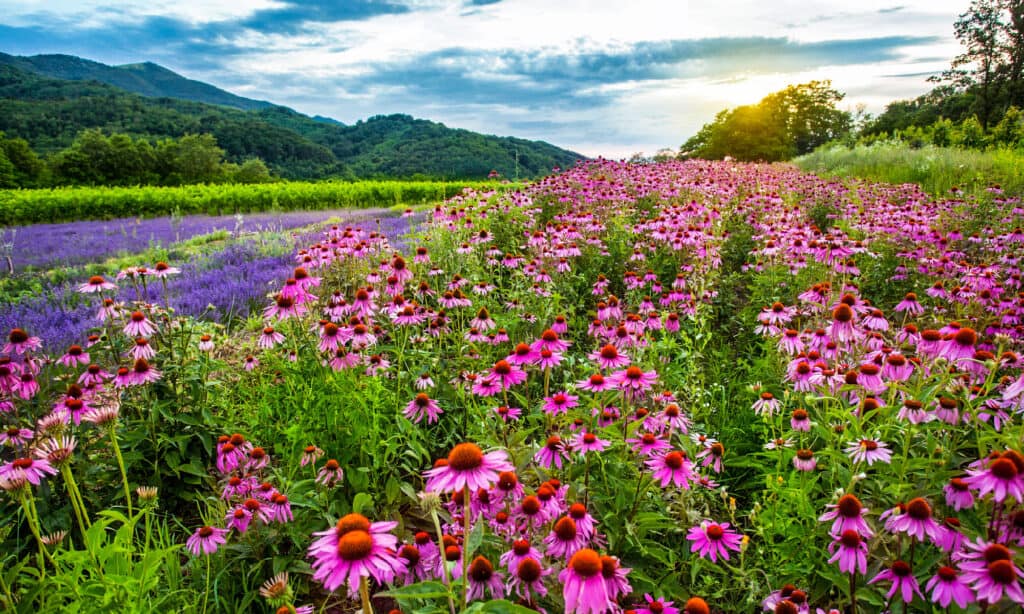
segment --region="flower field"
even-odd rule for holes
[[[258,239],[205,250],[196,236],[174,236],[187,249],[76,257],[13,251],[29,267],[64,266],[61,304],[77,304],[77,328],[55,330],[57,316],[1,315],[7,336],[0,353],[1,600],[10,611],[369,612],[636,612],[642,614],[1020,611],[1024,575],[1024,389],[1021,201],[999,189],[935,200],[915,186],[824,180],[791,167],[695,161],[635,165],[598,160],[506,193],[465,191],[413,219],[297,221],[283,251],[271,256]],[[208,315],[216,296],[241,296],[249,279],[260,309]]]

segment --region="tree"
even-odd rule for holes
[[[261,160],[257,158],[244,161],[233,174],[233,181],[237,183],[249,184],[256,183],[264,183],[272,180],[271,174],[265,163]]]
[[[209,134],[189,134],[177,140],[171,139],[161,140],[157,146],[158,165],[169,183],[213,183],[221,177],[221,165],[225,151],[219,147],[215,138]]]
[[[18,187],[16,179],[14,166],[7,157],[3,149],[0,149],[0,188],[14,188]]]
[[[721,111],[710,124],[706,124],[682,146],[681,156],[719,159],[728,156],[741,160],[779,161],[806,153],[823,144],[848,134],[852,125],[852,115],[835,107],[844,94],[832,89],[830,81],[813,81],[805,84],[791,86],[767,96],[757,104]]]
[[[45,166],[43,162],[30,147],[26,140],[18,138],[13,139],[7,138],[0,131],[0,149],[12,166],[14,181],[19,187],[36,187],[41,180]]]

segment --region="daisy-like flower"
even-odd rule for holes
[[[976,593],[977,599],[993,604],[1001,600],[1004,595],[1019,604],[1024,604],[1024,594],[1021,590],[1020,581],[1024,574],[1013,562],[1014,552],[1000,543],[989,543],[980,538],[975,542],[966,542],[966,550],[959,555],[963,581],[971,586]]]
[[[625,354],[619,352],[615,345],[607,344],[587,356],[597,363],[600,368],[604,370],[611,370],[627,366],[630,362],[630,358]]]
[[[470,493],[479,489],[489,489],[498,479],[500,471],[514,471],[514,467],[508,460],[507,452],[500,450],[495,450],[485,454],[476,444],[466,442],[456,445],[448,455],[446,464],[425,471],[428,491],[449,493],[468,488]]]
[[[939,538],[939,526],[934,519],[931,505],[924,499],[919,497],[911,500],[907,503],[905,513],[893,517],[890,522],[888,528],[894,532],[902,532],[917,538],[918,540],[923,541],[927,538],[933,541]]]
[[[885,597],[891,599],[898,591],[903,601],[908,604],[913,600],[915,594],[923,599],[924,596],[909,564],[901,560],[896,560],[890,566],[868,581],[868,585],[883,581],[888,581],[892,584]]]
[[[416,395],[413,400],[408,403],[403,412],[406,418],[418,423],[422,421],[425,416],[427,418],[427,422],[431,424],[437,422],[439,415],[444,413],[437,403],[426,394],[421,392]]]
[[[564,460],[568,458],[568,453],[566,447],[558,435],[551,435],[534,456],[534,460],[537,464],[546,469],[550,469],[553,465],[561,470]]]
[[[158,261],[154,266],[151,273],[154,277],[161,279],[167,278],[167,277],[180,274],[180,269],[176,267],[173,267],[162,261]]]
[[[139,337],[134,340],[134,344],[128,354],[134,359],[142,359],[149,360],[153,359],[157,354],[146,338],[142,337]]]
[[[968,477],[963,479],[971,488],[978,491],[976,496],[983,497],[991,492],[995,501],[1000,504],[1008,497],[1012,497],[1019,503],[1024,502],[1024,477],[1021,472],[1024,468],[1024,458],[1019,454],[1013,451],[1008,451],[990,461],[985,469],[968,469]]]
[[[116,290],[118,286],[108,281],[103,276],[91,276],[87,282],[79,285],[77,289],[78,293],[97,293],[110,290]]]
[[[283,334],[277,331],[271,326],[265,326],[258,339],[257,344],[261,349],[271,349],[285,340],[285,338]]]
[[[771,392],[762,392],[757,400],[752,407],[753,411],[759,415],[763,415],[772,416],[781,409],[781,403],[777,400]]]
[[[868,548],[867,544],[856,531],[849,529],[842,532],[840,536],[829,545],[829,551],[834,553],[828,562],[833,563],[838,561],[840,571],[844,573],[853,573],[858,570],[860,574],[867,574],[867,558]]]
[[[542,598],[546,596],[548,591],[543,582],[544,578],[553,573],[553,569],[549,567],[545,568],[540,564],[541,559],[539,555],[524,557],[517,562],[514,569],[510,569],[510,579],[507,588],[508,592],[518,594],[522,599]]]
[[[592,375],[587,379],[577,382],[575,387],[594,393],[602,392],[614,388],[614,384],[607,378],[598,373]]]
[[[12,426],[0,432],[0,444],[11,446],[22,446],[28,443],[33,438],[33,431],[29,429]]]
[[[578,397],[561,391],[549,397],[545,397],[542,409],[545,413],[554,416],[562,413],[566,413],[572,408],[578,406]]]
[[[698,453],[697,458],[701,460],[701,467],[711,467],[716,473],[720,473],[723,469],[722,461],[725,451],[724,445],[716,441],[708,441],[707,445]]]
[[[9,354],[22,354],[29,350],[36,350],[40,349],[42,343],[39,337],[30,336],[24,329],[18,328],[13,328],[8,335],[8,342],[0,349],[0,353]]]
[[[248,372],[250,372],[254,370],[258,367],[260,363],[259,359],[252,355],[245,356],[243,363],[243,369]]]
[[[817,462],[815,458],[813,450],[807,449],[798,449],[792,461],[794,467],[799,471],[810,472],[816,469]]]
[[[576,436],[570,446],[571,448],[576,450],[583,454],[590,452],[600,452],[606,449],[610,445],[609,441],[598,438],[594,433],[584,431],[580,431]]]
[[[47,475],[56,475],[57,471],[46,459],[33,458],[29,457],[21,457],[0,466],[0,478],[4,478],[12,481],[25,482],[38,486]]]
[[[130,314],[127,324],[124,327],[125,334],[131,337],[148,337],[154,334],[157,330],[156,326],[151,322],[143,312],[139,311],[135,311]]]
[[[522,414],[521,408],[515,407],[500,406],[493,409],[494,413],[500,417],[504,423],[512,422],[518,419]]]
[[[226,543],[225,535],[228,533],[227,529],[208,526],[203,526],[196,530],[188,539],[186,543],[187,548],[195,557],[201,554],[210,555],[214,553],[218,550],[219,546]]]
[[[544,542],[547,556],[554,558],[568,558],[585,546],[588,540],[585,534],[578,530],[575,520],[569,516],[564,516],[555,522],[550,533],[545,537]]]
[[[319,471],[316,478],[315,482],[325,486],[330,487],[340,483],[344,477],[344,473],[337,460],[333,459],[329,459]]]
[[[646,605],[635,610],[637,614],[679,614],[679,609],[674,606],[674,601],[667,601],[662,597],[655,599],[649,594],[644,594]]]
[[[866,462],[870,466],[876,462],[880,462],[888,464],[891,460],[891,452],[888,448],[887,444],[879,440],[873,439],[863,439],[858,442],[850,442],[845,449],[846,452],[850,457],[854,463]]]
[[[692,469],[692,463],[687,457],[685,451],[673,450],[663,455],[654,456],[646,461],[647,466],[652,470],[652,479],[657,480],[662,488],[666,488],[673,484],[684,489],[690,489],[690,481],[694,476]]]
[[[608,379],[611,383],[621,390],[632,396],[642,396],[645,391],[649,390],[657,380],[657,371],[644,372],[640,367],[635,366],[631,366],[623,370],[612,373]]]
[[[361,577],[371,577],[379,583],[390,582],[396,574],[404,569],[404,562],[396,554],[397,538],[389,533],[399,523],[392,521],[371,523],[366,517],[359,514],[348,514],[340,519],[334,527],[325,531],[315,532],[313,536],[319,536],[308,549],[308,556],[312,559],[313,579],[322,583],[327,591],[332,592],[347,583],[349,598],[357,594]]]
[[[71,345],[67,351],[58,361],[61,364],[67,367],[73,367],[77,365],[86,365],[90,363],[90,355],[79,345]]]
[[[560,339],[559,334],[552,329],[547,329],[542,333],[540,338],[531,345],[537,351],[548,350],[557,353],[563,353],[571,346],[571,342]]]
[[[716,523],[706,519],[697,526],[691,527],[687,534],[687,540],[692,542],[690,552],[696,552],[703,558],[709,558],[713,562],[717,562],[718,556],[729,561],[729,550],[738,551],[743,537],[730,529],[730,523]]]
[[[974,495],[971,493],[970,486],[965,480],[959,477],[953,477],[943,489],[945,496],[946,504],[957,511],[973,507],[975,500]]]
[[[948,566],[941,566],[937,572],[927,583],[925,589],[930,592],[931,600],[944,608],[948,608],[951,602],[955,602],[962,609],[966,609],[970,603],[974,602],[976,598],[974,592],[961,579],[956,569]]]
[[[490,373],[486,374],[484,379],[491,379],[503,389],[523,383],[527,378],[526,372],[503,359],[496,362]]]
[[[563,587],[563,596],[566,614],[603,614],[618,608],[609,595],[603,575],[601,558],[597,552],[585,547],[574,554],[557,578]]]
[[[304,466],[315,463],[320,458],[323,456],[324,452],[325,451],[314,445],[307,445],[304,449],[300,462],[300,466]]]
[[[667,439],[664,439],[653,433],[647,432],[633,438],[627,439],[626,442],[631,445],[633,451],[646,456],[653,456],[658,454],[662,451],[671,449],[671,445]]]
[[[264,317],[268,319],[273,318],[280,320],[285,320],[291,318],[298,317],[304,314],[306,310],[306,306],[301,304],[294,298],[280,293],[275,296],[273,303],[264,310]]]
[[[485,592],[489,593],[492,599],[502,599],[505,595],[505,588],[501,573],[495,571],[493,566],[489,560],[482,556],[476,556],[470,564],[467,575],[469,579],[469,586],[468,599],[471,601],[485,598]]]
[[[847,530],[853,530],[866,539],[874,535],[863,516],[870,510],[863,506],[858,498],[851,494],[845,494],[839,498],[837,504],[829,504],[825,507],[830,509],[818,519],[823,523],[832,519],[833,523],[829,533],[835,537],[840,535]]]
[[[198,349],[203,352],[211,352],[214,348],[214,344],[212,340],[212,336],[208,334],[203,334],[200,338],[198,345]]]
[[[506,360],[510,363],[519,366],[533,364],[540,359],[540,352],[532,348],[529,344],[523,343],[519,343],[514,348],[512,352],[507,356]]]
[[[923,306],[918,301],[916,293],[907,293],[902,301],[895,306],[894,311],[899,312],[907,312],[908,315],[915,316],[923,314],[925,310]]]

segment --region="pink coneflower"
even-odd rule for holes
[[[971,492],[969,483],[960,477],[954,477],[943,488],[946,504],[953,509],[957,511],[973,507],[975,500],[974,496]]]
[[[832,321],[828,328],[828,332],[833,339],[839,342],[849,342],[856,338],[857,333],[853,326],[854,312],[852,308],[845,303],[840,303],[832,312]]]
[[[467,597],[470,601],[485,598],[485,593],[489,593],[492,599],[502,599],[506,593],[501,574],[495,571],[490,561],[482,556],[477,556],[471,561],[467,574],[469,581],[469,591]]]
[[[927,583],[925,589],[931,593],[931,601],[947,609],[951,602],[955,602],[962,609],[966,609],[970,603],[974,602],[976,598],[974,593],[960,578],[956,569],[946,566],[941,566],[937,572]]]
[[[340,484],[344,476],[344,473],[337,460],[333,459],[329,459],[319,471],[315,480],[316,483],[329,487]]]
[[[79,376],[78,381],[81,384],[85,386],[96,385],[100,385],[111,378],[113,376],[104,370],[98,365],[94,364],[90,364],[83,373]]]
[[[674,606],[674,601],[667,601],[662,597],[655,599],[649,594],[645,594],[644,598],[646,602],[646,606],[635,609],[636,614],[679,614],[679,609]]]
[[[907,293],[902,301],[895,306],[894,311],[899,312],[907,312],[908,315],[915,316],[923,314],[925,310],[923,306],[918,302],[916,293]]]
[[[843,531],[854,530],[863,537],[868,538],[872,536],[873,532],[867,523],[864,517],[869,510],[863,506],[858,498],[851,494],[845,494],[839,498],[837,504],[829,504],[825,507],[830,509],[818,519],[823,522],[834,520],[829,533],[834,536],[841,535]]]
[[[791,413],[790,425],[793,430],[801,432],[809,432],[811,427],[811,422],[808,413],[805,409],[799,408]]]
[[[188,550],[195,556],[199,556],[200,554],[209,555],[213,554],[218,550],[219,546],[226,543],[225,535],[228,533],[227,529],[208,526],[203,526],[195,531],[193,535],[188,538],[186,545]]]
[[[1005,595],[1018,604],[1024,604],[1024,594],[1021,590],[1019,580],[1024,574],[1013,562],[1013,552],[1001,544],[987,543],[980,539],[976,542],[967,542],[969,551],[961,555],[963,560],[961,564],[963,582],[970,584],[978,599],[995,604]]]
[[[327,364],[335,371],[340,371],[357,366],[362,361],[360,354],[348,352],[344,347],[339,347],[334,353],[332,357]]]
[[[33,438],[33,431],[29,429],[12,426],[0,432],[0,444],[11,446],[22,446],[28,443]]]
[[[552,329],[547,329],[542,333],[540,338],[531,345],[536,351],[547,350],[552,352],[563,353],[569,348],[571,342],[560,339],[559,334]]]
[[[251,355],[247,355],[243,361],[243,367],[245,371],[250,372],[257,368],[261,362],[255,356]]]
[[[315,463],[324,453],[325,451],[314,445],[309,445],[304,448],[304,450],[300,460],[300,466],[304,466]]]
[[[90,361],[90,355],[79,345],[71,345],[66,352],[58,361],[61,364],[67,367],[73,367],[77,365],[87,365]]]
[[[203,334],[200,338],[198,345],[198,350],[205,352],[211,352],[214,348],[214,344],[212,340],[212,336],[207,334]]]
[[[718,557],[729,561],[729,550],[740,551],[741,535],[729,529],[731,523],[723,523],[719,524],[705,519],[697,526],[691,527],[687,534],[687,540],[693,542],[689,551],[698,553],[702,558],[709,558],[713,562],[717,562]]]
[[[132,383],[135,385],[140,385],[157,381],[161,376],[161,372],[152,366],[144,359],[139,358],[135,360],[134,364],[131,370]]]
[[[486,308],[482,307],[478,311],[477,315],[470,322],[470,326],[474,327],[481,331],[487,331],[497,327]]]
[[[584,547],[588,541],[586,535],[578,530],[575,520],[568,516],[564,516],[555,522],[550,533],[543,541],[546,546],[546,555],[553,558],[568,558]]]
[[[866,462],[870,466],[876,462],[882,462],[887,464],[891,462],[891,453],[886,443],[875,439],[863,439],[858,442],[850,442],[845,449],[846,452],[854,463]]]
[[[547,369],[557,367],[562,361],[564,357],[563,353],[556,352],[546,349],[542,349],[539,353],[539,357],[536,364],[541,369]]]
[[[626,366],[630,363],[630,359],[628,355],[621,353],[613,344],[607,344],[587,356],[597,363],[601,369],[608,370]]]
[[[858,570],[860,574],[867,574],[867,558],[868,548],[867,544],[856,531],[849,529],[842,532],[829,546],[829,551],[834,553],[828,562],[833,563],[838,561],[840,571],[844,573],[853,573]]]
[[[757,400],[752,407],[753,411],[759,415],[763,415],[772,416],[781,409],[781,403],[777,400],[771,392],[762,392]]]
[[[542,558],[538,555],[524,557],[517,562],[514,568],[510,567],[510,579],[506,588],[510,593],[514,592],[524,599],[542,598],[546,596],[548,591],[543,582],[544,578],[553,573],[553,569],[549,567],[543,567],[540,562]]]
[[[646,465],[652,470],[652,479],[659,481],[662,488],[666,488],[673,484],[684,489],[690,489],[690,481],[694,476],[692,469],[692,463],[687,457],[685,451],[674,450],[660,456],[654,456],[646,461]]]
[[[498,479],[500,472],[514,470],[505,451],[495,450],[485,454],[476,444],[466,442],[456,445],[447,457],[447,463],[426,471],[427,483],[426,491],[451,492],[468,488],[470,492],[480,489],[489,489]]]
[[[594,393],[602,392],[613,388],[614,384],[607,378],[598,373],[592,375],[587,379],[580,381],[576,383],[577,388]]]
[[[13,328],[8,335],[8,341],[3,347],[0,353],[10,354],[14,353],[18,354],[22,354],[29,350],[37,350],[41,348],[41,339],[38,337],[30,336],[24,329],[18,328]]]
[[[956,332],[952,334],[951,338],[944,342],[941,353],[949,361],[955,363],[965,360],[971,359],[975,353],[975,345],[978,340],[978,335],[973,329],[966,327],[962,327]]]
[[[631,395],[641,395],[646,391],[650,389],[657,380],[657,371],[644,372],[640,367],[635,366],[631,366],[626,369],[614,373],[609,376],[608,380],[617,387],[622,390]]]
[[[780,352],[791,356],[795,356],[804,350],[805,346],[798,331],[794,329],[786,329],[779,341],[778,346]]]
[[[414,387],[418,390],[426,390],[430,388],[434,387],[434,382],[431,377],[429,373],[421,373],[414,382]]]
[[[312,559],[313,579],[322,583],[327,591],[333,592],[343,584],[347,584],[349,598],[357,594],[361,577],[371,577],[381,583],[390,582],[396,574],[404,569],[404,562],[396,556],[397,538],[389,533],[399,523],[392,521],[371,523],[367,518],[359,514],[348,514],[340,519],[334,527],[325,531],[315,532],[313,536],[319,536],[308,549],[308,556]]]
[[[601,558],[597,552],[585,547],[574,554],[564,570],[559,574],[558,579],[563,586],[563,595],[566,614],[603,614],[610,611],[615,611],[617,607],[609,595],[602,572],[603,568]]]
[[[562,413],[566,413],[572,408],[578,406],[578,397],[562,391],[549,397],[545,397],[542,409],[545,413],[553,416]]]
[[[913,599],[915,594],[924,599],[917,581],[909,564],[900,560],[895,560],[889,568],[884,570],[868,581],[868,585],[881,581],[888,581],[892,583],[886,597],[890,599],[899,591],[903,602],[909,604]]]
[[[128,354],[134,359],[141,359],[150,360],[156,356],[156,352],[145,337],[139,337],[134,340],[134,344]]]
[[[176,267],[173,267],[162,261],[158,261],[150,272],[152,276],[159,279],[163,279],[171,276],[180,274],[180,269]]]
[[[430,424],[437,422],[439,415],[444,413],[437,403],[425,393],[418,393],[413,400],[408,403],[403,412],[406,418],[418,424],[425,416]]]
[[[514,386],[526,381],[527,377],[526,372],[503,359],[496,362],[492,370],[486,377],[494,380],[500,386],[504,389]]]
[[[609,441],[598,438],[594,433],[584,431],[580,431],[569,446],[583,454],[590,452],[600,452],[605,450],[610,445]]]
[[[562,315],[556,315],[552,324],[551,329],[560,335],[565,335],[568,331],[568,324],[566,316]]]
[[[540,352],[534,349],[529,345],[525,343],[520,343],[516,345],[511,354],[507,356],[506,360],[513,365],[521,366],[535,363],[540,357]]]
[[[305,306],[299,303],[295,298],[279,293],[274,298],[274,302],[264,310],[263,314],[266,319],[274,318],[281,320],[302,316],[306,311]]]
[[[79,285],[77,289],[78,293],[99,293],[105,291],[118,289],[116,285],[108,281],[103,276],[91,276],[87,282]]]
[[[709,441],[707,445],[697,454],[697,459],[702,459],[701,466],[706,467],[711,467],[716,473],[720,473],[723,468],[722,460],[725,452],[724,446],[719,442],[713,441]]]
[[[977,497],[983,497],[991,492],[996,503],[1002,503],[1008,496],[1013,498],[1020,504],[1024,499],[1024,479],[1021,474],[1021,470],[1024,466],[1024,460],[1019,453],[1008,451],[997,458],[990,461],[986,469],[968,469],[968,477],[963,479],[971,488],[977,490]]]
[[[157,330],[156,326],[151,322],[143,312],[139,311],[135,311],[130,314],[128,321],[123,330],[128,336],[135,337],[147,337],[153,335]]]
[[[266,326],[263,329],[258,339],[257,346],[263,349],[271,349],[286,339],[283,334],[277,331],[271,326]]]
[[[667,439],[663,439],[654,433],[646,432],[634,438],[628,439],[625,442],[631,445],[633,451],[646,456],[653,456],[664,450],[671,449],[671,445]]]
[[[534,461],[543,468],[548,469],[554,466],[561,470],[564,460],[568,458],[568,453],[564,444],[558,435],[552,435],[547,440],[543,446],[538,450],[534,456]]]
[[[897,413],[897,418],[915,424],[930,422],[936,418],[926,410],[921,402],[910,398],[904,400],[902,405]]]
[[[0,478],[4,478],[10,480],[27,482],[33,485],[39,485],[46,475],[55,475],[57,471],[46,459],[34,459],[30,457],[21,457],[0,466]]]

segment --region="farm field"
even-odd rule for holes
[[[404,208],[99,221],[18,227],[6,251],[0,363],[0,602],[10,611],[339,612],[638,612],[644,614],[728,612],[1010,612],[1023,603],[1024,492],[1021,262],[1024,252],[1020,195],[994,186],[933,196],[915,185],[817,177],[793,166],[700,161],[635,164],[600,160],[500,192],[481,185],[407,214]]]

